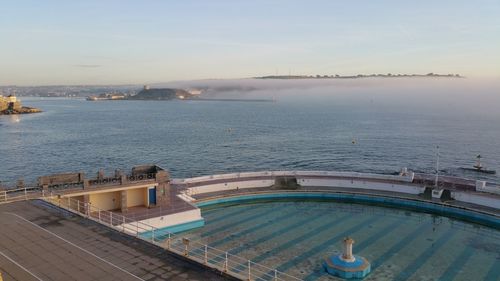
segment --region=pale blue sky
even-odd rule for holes
[[[209,78],[236,78],[275,74],[342,74],[373,73],[460,73],[468,76],[500,77],[500,0],[415,1],[394,0],[336,1],[238,1],[234,0],[220,1],[123,1],[92,0],[78,1],[45,1],[0,0],[0,85],[146,83]]]

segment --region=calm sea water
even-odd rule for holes
[[[474,178],[481,177],[494,182],[499,182],[498,176],[487,176],[470,173],[464,174],[458,167],[473,165],[477,153],[482,155],[486,166],[500,171],[500,118],[496,115],[483,115],[465,114],[461,111],[433,109],[419,110],[417,106],[409,109],[403,106],[388,106],[382,101],[370,99],[365,101],[342,99],[280,99],[275,103],[176,101],[112,101],[90,102],[81,99],[23,98],[23,104],[44,109],[42,114],[14,116],[0,116],[0,180],[7,182],[21,177],[30,182],[38,176],[59,172],[82,171],[93,174],[101,168],[110,171],[119,168],[126,170],[138,164],[155,163],[170,170],[174,177],[182,177],[239,171],[272,170],[334,170],[385,173],[392,173],[405,166],[416,171],[434,172],[436,145],[440,146],[440,167],[443,173]]]

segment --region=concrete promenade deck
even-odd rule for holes
[[[220,280],[231,280],[211,270],[172,254],[154,245],[115,231],[89,220],[70,214],[40,200],[34,200],[0,205],[0,270],[3,276],[3,280],[20,280],[24,281],[39,280]]]

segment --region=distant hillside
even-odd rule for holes
[[[193,95],[186,91],[181,89],[167,88],[163,88],[153,89],[145,88],[139,92],[135,95],[129,97],[126,99],[133,100],[162,100],[183,99],[192,99]]]
[[[259,79],[345,79],[368,78],[372,77],[379,78],[387,78],[422,77],[431,78],[435,77],[442,78],[465,78],[459,74],[437,74],[433,73],[423,74],[394,74],[389,73],[385,74],[374,74],[364,75],[366,74],[348,75],[344,76],[338,75],[273,75],[269,76],[253,77]]]

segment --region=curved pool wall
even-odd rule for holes
[[[420,181],[414,182],[416,174],[408,171],[405,175],[387,175],[351,172],[323,171],[264,171],[262,172],[251,172],[213,175],[182,179],[172,179],[171,184],[187,189],[181,196],[186,200],[192,202],[196,201],[192,196],[201,194],[239,190],[247,190],[257,188],[268,188],[274,185],[277,178],[285,176],[296,178],[299,185],[307,187],[338,188],[367,191],[397,193],[416,195],[421,194],[428,188],[433,189],[435,185],[427,186],[419,182],[423,179],[432,175],[419,174]],[[443,180],[450,186],[444,189],[449,189],[452,198],[458,202],[477,205],[480,211],[483,207],[500,210],[500,186],[480,181],[448,177]]]
[[[281,193],[265,193],[241,195],[208,199],[204,201],[195,202],[196,207],[205,207],[218,204],[237,203],[245,203],[257,201],[275,200],[326,200],[339,202],[363,204],[405,209],[418,212],[424,212],[449,217],[483,225],[500,230],[500,218],[496,216],[476,211],[472,211],[464,208],[448,205],[417,200],[406,199],[394,197],[372,195],[348,193],[303,192],[287,192]]]

